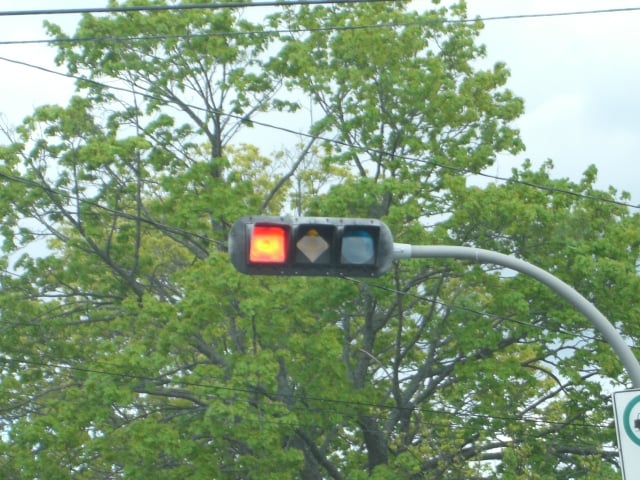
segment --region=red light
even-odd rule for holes
[[[252,263],[284,263],[286,259],[287,243],[288,232],[286,227],[269,225],[255,225],[252,232],[250,245],[249,260]]]

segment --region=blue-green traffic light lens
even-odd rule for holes
[[[375,264],[375,242],[371,233],[366,230],[350,230],[345,232],[342,238],[341,251],[341,264],[364,265],[371,265]]]

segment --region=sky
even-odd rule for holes
[[[630,192],[635,204],[640,203],[640,123],[640,67],[638,47],[640,43],[640,10],[634,11],[519,19],[487,20],[480,40],[487,46],[489,61],[505,61],[512,74],[507,86],[524,100],[526,112],[517,123],[527,149],[518,159],[502,158],[495,167],[500,175],[507,175],[513,166],[528,158],[537,165],[550,158],[554,163],[554,177],[568,177],[576,181],[590,164],[597,165],[599,173],[598,188],[613,186],[620,191]],[[640,7],[640,1],[606,0],[518,0],[467,0],[470,16],[488,17],[514,15],[586,11]]]
[[[599,171],[598,188],[614,187],[631,193],[633,203],[640,205],[640,162],[637,155],[640,150],[640,68],[638,49],[640,42],[640,10],[632,11],[487,20],[479,41],[487,46],[487,63],[505,62],[512,73],[507,87],[524,100],[526,112],[516,123],[528,150],[516,157],[502,156],[487,173],[504,177],[527,157],[537,166],[549,158],[555,163],[553,177],[567,177],[577,181],[588,166],[594,163]],[[44,39],[43,16],[0,16],[0,112],[9,124],[16,125],[38,105],[49,103],[64,104],[73,91],[73,80],[7,61],[9,59],[61,70],[53,64],[55,49],[42,44],[15,44],[6,42]],[[608,10],[640,7],[640,0],[467,0],[469,15],[483,18]],[[107,0],[0,0],[0,11],[41,9],[103,7]],[[60,15],[47,18],[71,33],[78,16]]]

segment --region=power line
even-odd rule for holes
[[[324,31],[349,31],[435,25],[436,24],[454,24],[497,21],[502,20],[512,20],[532,18],[549,18],[561,16],[573,16],[640,11],[640,7],[560,12],[552,13],[522,14],[454,19],[456,18],[429,19],[422,21],[409,22],[381,23],[362,25],[320,26],[312,28],[275,29],[220,32],[173,34],[144,35],[132,37],[128,36],[76,37],[65,38],[22,40],[0,40],[0,45],[18,45],[41,44],[100,42],[108,41],[119,42],[178,39],[185,38],[231,37],[249,35],[263,35],[268,36],[295,33],[310,33]],[[136,7],[121,7],[129,11],[143,11],[148,9],[167,10],[177,10],[183,7],[193,9],[206,7],[202,5],[173,5],[175,6]],[[358,3],[381,2],[390,0],[372,0],[366,1],[348,0],[344,2],[315,2],[315,4],[330,3]],[[280,6],[285,5],[281,2],[276,3]],[[304,4],[310,2],[298,2]],[[257,6],[253,2],[251,6]]]
[[[55,38],[27,40],[14,40],[0,41],[0,45],[58,44],[64,43],[113,42],[130,42],[156,40],[163,40],[222,37],[227,38],[252,35],[273,36],[296,33],[308,33],[332,31],[352,31],[376,29],[383,29],[418,26],[426,26],[437,23],[442,23],[441,20],[426,21],[383,23],[360,25],[322,26],[315,27],[260,30],[252,30],[198,33],[144,35],[134,36],[117,36],[85,37]]]
[[[571,11],[544,13],[520,14],[491,16],[483,17],[479,17],[475,19],[484,22],[490,21],[513,20],[536,18],[546,18],[571,16],[592,15],[598,14],[619,13],[640,11],[640,7],[623,7],[621,8],[611,8],[587,10]],[[456,20],[452,20],[449,22],[461,22]],[[462,20],[461,21],[469,22],[473,20]]]
[[[600,201],[610,201],[607,199],[603,199],[595,197],[590,197],[586,195],[579,195],[574,192],[558,189],[553,189],[549,187],[529,183],[521,181],[517,181],[514,183],[520,183],[537,188],[541,188],[547,190],[556,191],[589,198]],[[183,382],[187,386],[195,386],[220,389],[225,388],[220,386],[199,384],[190,384],[187,382]],[[116,375],[116,374],[98,370],[82,369],[83,371],[99,374],[103,374]],[[510,181],[510,179],[503,178],[490,175],[478,174],[486,177],[503,181]],[[280,129],[279,127],[265,123],[253,122],[266,127]],[[310,398],[310,400],[316,400],[324,402],[332,402],[332,399],[322,398],[318,398],[316,399]],[[2,175],[6,178],[15,181],[24,181],[24,179]],[[366,406],[378,408],[384,408],[379,405],[369,404],[356,404],[362,406]],[[434,413],[441,414],[444,412],[428,410],[420,410],[424,413],[428,413],[432,414]],[[480,418],[501,419],[504,417],[484,415]],[[68,368],[76,370],[81,370],[80,367],[71,367],[67,365],[58,365],[62,368]],[[629,207],[638,208],[637,206],[631,205],[621,202],[611,202]],[[298,135],[304,136],[305,134],[299,132],[295,132],[288,129],[285,130]],[[545,422],[547,421],[539,423],[550,424],[555,424],[564,425],[560,422]],[[98,207],[107,209],[115,214],[116,210],[109,209],[97,204],[96,205]],[[471,173],[463,169],[454,168],[462,173]],[[352,3],[350,2],[315,2],[318,3]],[[247,390],[241,389],[230,389],[233,390],[247,393]],[[345,143],[344,145],[353,148],[362,148],[351,145]],[[590,425],[583,425],[588,428],[593,428],[598,426]],[[506,19],[512,17],[497,17],[493,19]],[[444,168],[453,168],[455,167],[448,167],[447,166],[435,164]],[[347,405],[356,403],[354,402],[340,402],[347,404]],[[122,376],[132,377],[131,375],[121,374],[117,374]],[[326,141],[336,141],[334,140],[325,138]],[[533,422],[538,422],[540,421],[534,418]],[[523,16],[518,16],[517,18],[526,18]],[[45,188],[41,185],[38,185],[39,188]],[[560,14],[556,14],[554,15],[547,15],[550,16],[555,16]],[[303,2],[307,4],[311,2]],[[581,12],[585,14],[589,12]],[[566,424],[569,425],[576,425],[574,424]],[[89,200],[82,200],[87,202]],[[517,420],[514,418],[510,420]],[[251,5],[255,7],[255,4]],[[202,7],[200,4],[198,7]],[[107,88],[113,88],[112,86]],[[373,149],[368,151],[374,151]],[[406,158],[410,160],[410,157]],[[22,363],[28,363],[27,361]],[[334,402],[338,402],[336,399]],[[530,421],[525,419],[524,421]],[[188,232],[182,231],[188,233]]]
[[[475,175],[505,184],[517,184],[541,190],[568,195],[586,200],[590,200],[634,209],[640,209],[640,205],[634,204],[613,198],[605,198],[547,185],[543,185],[524,180],[498,176],[482,172],[476,172],[460,167],[449,165],[431,160],[426,160],[416,157],[406,155],[394,154],[395,158],[409,162],[422,163],[464,175]],[[158,97],[143,91],[134,90],[107,84],[83,77],[54,70],[22,61],[0,56],[0,61],[2,61],[40,70],[44,72],[89,83],[110,90],[120,91],[129,94],[133,93],[151,100],[160,100]],[[355,145],[346,141],[294,130],[294,129],[252,119],[253,124],[266,128],[280,131],[304,138],[320,140],[347,148],[356,149],[375,155],[389,155],[383,150]],[[226,112],[218,111],[218,114],[240,121],[245,121],[244,116]],[[190,108],[202,112],[211,113],[206,108],[189,104]]]
[[[94,7],[59,9],[36,9],[0,11],[0,17],[27,16],[42,16],[80,14],[102,14],[136,12],[171,11],[196,10],[239,9],[243,8],[262,7],[311,6],[351,4],[386,3],[399,3],[404,0],[266,0],[257,2],[249,1],[226,2],[199,4],[157,5],[137,6]],[[573,16],[631,12],[639,11],[640,7],[623,7],[619,8],[611,8],[540,13],[500,15],[492,16],[469,18],[435,20],[431,23],[470,23],[478,21],[486,22],[491,21],[514,20],[533,18],[547,18],[565,16]]]
[[[136,12],[179,11],[200,9],[198,10],[235,9],[258,7],[307,6],[341,4],[388,3],[396,3],[402,0],[266,0],[258,2],[246,1],[194,4],[159,5],[131,6],[95,7],[58,9],[38,9],[20,10],[0,11],[0,17],[23,16],[42,16],[80,14],[102,14]]]
[[[418,300],[453,310],[463,311],[479,317],[490,318],[496,321],[513,323],[528,328],[548,331],[576,338],[577,336],[575,332],[571,332],[558,326],[551,327],[544,325],[540,325],[520,320],[510,317],[477,310],[472,308],[446,302],[408,291],[404,291],[362,279],[351,277],[343,277],[347,280],[360,285],[365,285],[369,287],[397,295]],[[602,339],[598,337],[591,339],[601,343],[607,343]]]
[[[224,385],[211,383],[193,382],[178,378],[172,378],[152,377],[145,375],[112,371],[108,367],[117,366],[106,362],[97,362],[108,368],[102,369],[71,365],[63,359],[56,361],[42,361],[19,358],[0,356],[0,362],[5,364],[16,363],[59,370],[65,370],[88,374],[102,375],[125,380],[134,380],[158,386],[171,385],[204,389],[210,391],[225,391],[253,396],[259,394],[265,397],[282,400],[292,398],[304,406],[298,405],[292,409],[314,412],[319,409],[308,403],[332,404],[337,406],[370,408],[377,410],[408,410],[430,415],[439,415],[458,418],[462,416],[469,418],[523,422],[538,425],[563,426],[571,426],[585,428],[595,428],[606,429],[609,425],[599,425],[586,423],[568,422],[516,415],[494,415],[481,413],[467,412],[463,413],[415,406],[403,407],[397,405],[383,404],[365,401],[346,400],[327,397],[302,394],[281,394],[254,388]],[[350,413],[345,411],[327,409],[327,411],[344,415]]]
[[[197,239],[209,244],[224,245],[224,242],[209,238],[205,236],[176,227],[165,224],[147,217],[144,217],[108,207],[97,202],[86,198],[78,198],[70,192],[58,187],[54,188],[44,184],[23,177],[7,174],[0,171],[0,177],[8,181],[15,183],[19,183],[30,188],[35,188],[75,201],[80,201],[82,204],[102,210],[114,215],[116,217],[139,222],[158,228],[163,231],[179,235],[184,237]]]
[[[122,367],[111,363],[99,361],[91,363],[106,367],[100,369],[72,364],[70,359],[55,358],[50,355],[44,354],[53,361],[41,361],[19,358],[4,358],[0,357],[0,361],[18,363],[23,363],[27,365],[41,366],[102,375],[128,380],[138,380],[151,383],[155,385],[177,385],[186,387],[203,388],[214,390],[220,390],[254,395],[259,393],[272,398],[284,399],[289,396],[272,392],[260,391],[247,387],[240,387],[208,383],[192,382],[179,377],[177,378],[162,375],[155,377],[128,372],[113,371],[110,367]],[[434,303],[455,310],[465,311],[479,316],[492,318],[497,320],[512,322],[525,327],[551,331],[576,337],[575,332],[570,333],[559,328],[551,328],[513,319],[508,317],[479,311],[471,308],[439,301],[423,296],[348,277],[346,280],[380,289],[384,291],[411,297],[430,303]],[[404,408],[392,405],[305,395],[292,395],[298,400],[304,402],[318,402],[390,410]],[[511,417],[507,416],[469,413],[469,417],[484,418],[498,420],[522,421],[541,424],[560,425],[570,425],[564,422],[542,420],[537,418],[529,419],[525,417]],[[459,415],[458,413],[412,406],[406,408],[425,414],[436,414]],[[41,326],[36,324],[24,325],[29,328],[37,328]],[[594,427],[594,425],[577,425],[577,426]],[[314,406],[308,410],[318,410]],[[597,338],[591,338],[595,341],[602,341]],[[18,323],[13,327],[21,327]]]

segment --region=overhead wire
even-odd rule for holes
[[[73,14],[102,14],[136,12],[178,11],[193,10],[239,9],[243,8],[264,7],[309,6],[349,4],[386,3],[397,3],[404,0],[263,0],[259,1],[242,1],[207,3],[184,3],[168,5],[113,6],[105,7],[87,7],[52,9],[0,10],[0,17],[68,15]]]
[[[525,180],[499,176],[480,171],[475,171],[438,162],[430,159],[426,160],[408,155],[394,154],[395,158],[409,162],[424,163],[445,170],[464,175],[472,175],[507,184],[517,184],[545,191],[573,196],[579,198],[635,209],[640,209],[640,205],[613,198],[607,198],[547,185],[538,184]],[[144,91],[110,85],[81,76],[58,71],[19,60],[0,56],[0,61],[2,61],[40,70],[44,72],[88,83],[110,90],[123,92],[129,94],[133,93],[150,100],[162,100],[156,96]],[[325,142],[344,147],[358,150],[377,155],[389,155],[384,150],[353,144],[343,140],[296,130],[251,118],[251,122],[255,125],[270,129],[281,131],[302,138],[321,140]],[[220,115],[240,121],[247,120],[244,116],[228,112],[216,111]],[[206,108],[197,105],[187,104],[188,107],[201,112],[210,113]]]
[[[0,45],[58,44],[65,43],[78,44],[96,42],[127,42],[157,40],[166,40],[200,38],[230,38],[250,35],[255,36],[273,36],[296,33],[309,33],[329,31],[351,31],[420,26],[425,26],[436,22],[428,21],[384,23],[357,25],[327,26],[279,29],[255,30],[197,33],[173,34],[149,34],[133,36],[111,36],[56,38],[27,40],[0,40]]]
[[[248,395],[246,401],[255,401],[256,395],[285,402],[292,399],[296,404],[287,406],[287,410],[295,415],[299,411],[312,414],[331,415],[359,418],[352,408],[359,409],[363,408],[380,411],[404,410],[401,406],[390,404],[342,399],[331,397],[302,394],[281,394],[261,389],[206,382],[196,382],[173,376],[169,377],[161,374],[157,377],[113,370],[124,366],[102,361],[92,362],[96,367],[89,367],[73,365],[73,360],[65,359],[57,362],[51,355],[45,355],[51,361],[40,361],[27,358],[14,358],[0,357],[2,363],[14,363],[107,376],[115,378],[145,382],[152,385],[201,389],[212,392],[225,391],[233,394]],[[588,431],[599,430],[603,431],[613,429],[610,422],[600,424],[583,421],[548,420],[541,415],[492,414],[469,411],[451,411],[444,409],[438,410],[423,406],[406,407],[413,412],[420,413],[423,417],[414,419],[412,424],[424,428],[448,430],[455,426],[463,427],[472,419],[506,422],[517,422],[532,425],[534,429],[518,434],[517,442],[525,442],[540,438],[535,428],[549,427],[555,430],[555,427],[584,429]],[[294,428],[323,428],[324,425],[315,424],[304,418],[299,421],[272,418],[263,414],[256,418],[249,417],[244,420],[251,422],[264,423]],[[225,396],[225,402],[229,403],[229,398]],[[585,441],[585,446],[592,446]],[[499,435],[499,431],[492,434]]]
[[[180,378],[168,378],[164,376],[155,377],[127,372],[120,372],[114,371],[109,368],[118,366],[107,362],[94,362],[107,368],[93,368],[73,365],[63,358],[61,362],[51,361],[40,361],[31,359],[6,357],[7,352],[0,356],[0,363],[8,364],[13,363],[63,370],[88,374],[102,375],[123,380],[134,380],[157,386],[171,385],[176,386],[198,388],[208,391],[223,391],[251,396],[260,395],[266,398],[276,399],[284,401],[292,399],[299,403],[292,411],[299,410],[315,413],[324,409],[328,412],[346,415],[351,413],[345,410],[326,409],[325,404],[339,406],[365,408],[390,411],[395,410],[409,410],[418,412],[429,416],[440,415],[444,417],[455,418],[465,417],[491,420],[518,421],[535,425],[606,429],[611,426],[607,424],[596,424],[585,422],[569,422],[558,420],[549,420],[538,417],[518,415],[498,414],[490,414],[474,412],[460,412],[413,406],[409,407],[358,400],[347,400],[328,397],[303,394],[283,394],[256,388],[225,385],[221,384],[196,382],[190,381]],[[315,401],[322,406],[312,406]],[[446,423],[447,427],[451,427],[451,423]]]
[[[191,4],[136,6],[94,8],[20,11],[19,14],[29,14],[26,12],[91,13],[106,12],[113,13],[128,11],[166,10],[221,8],[239,8],[249,6],[278,6],[307,4],[312,5],[339,3],[374,3],[393,2],[397,0],[315,0],[283,2],[279,0],[274,2],[240,2],[209,4]],[[546,13],[508,15],[485,17],[478,17],[474,19],[439,19],[431,21],[392,24],[358,25],[328,27],[318,27],[318,29],[337,30],[345,29],[390,28],[401,26],[423,25],[435,22],[444,23],[501,20],[609,13],[615,13],[640,10],[640,7],[629,7]],[[578,197],[640,210],[640,206],[612,198],[604,198],[547,185],[542,185],[520,179],[507,178],[482,172],[473,172],[465,169],[427,160],[430,165],[464,174],[470,174],[500,182],[520,184],[551,192],[567,194]],[[355,145],[335,139],[310,134],[264,122],[252,120],[255,125],[278,130],[301,137],[314,138],[350,148],[355,148],[385,156],[385,151]],[[131,94],[130,90],[100,83],[86,78],[65,73],[1,56],[0,60],[38,69],[42,71],[92,83],[108,89],[124,91]],[[186,34],[184,35],[156,35],[145,37],[122,37],[121,41],[133,41],[147,39],[191,38],[200,34]],[[239,34],[269,34],[269,31],[255,31],[253,32],[214,32],[200,36],[227,36]],[[66,42],[75,43],[81,39],[49,39],[35,42]],[[426,162],[418,158],[408,156],[396,155],[396,157],[407,161]],[[219,114],[242,120],[240,116],[219,111]],[[147,93],[138,91],[134,93],[152,99],[156,99]],[[104,37],[108,41],[118,41],[118,37]],[[206,109],[193,105],[188,105],[195,110],[204,110]],[[286,31],[275,30],[270,33],[279,34]],[[100,37],[86,40],[99,41]],[[302,29],[299,31],[310,31],[315,29]]]
[[[280,35],[289,33],[310,33],[324,31],[349,31],[435,25],[440,24],[461,24],[533,18],[549,18],[561,16],[593,15],[598,14],[640,11],[640,7],[631,7],[627,8],[619,8],[577,11],[569,11],[550,13],[521,14],[490,16],[478,16],[471,18],[454,18],[426,19],[421,21],[351,25],[320,26],[314,27],[279,29],[253,30],[240,31],[174,34],[141,35],[135,36],[116,36],[53,38],[25,40],[0,40],[0,45],[18,45],[97,42],[111,41],[116,42],[189,38],[232,37],[250,35]],[[169,8],[161,8],[164,6],[156,6],[158,10],[177,10],[182,5],[174,5]],[[145,11],[146,7],[127,7],[125,11]],[[201,5],[187,4],[185,8],[206,8]],[[344,3],[366,3],[368,2],[355,0]],[[278,6],[285,6],[283,2],[277,2]],[[391,0],[369,0],[373,2]],[[324,3],[335,3],[333,2],[317,2],[317,4]]]
[[[612,203],[632,208],[638,208],[638,206],[606,198],[596,197],[581,193],[537,184],[521,180],[517,180],[486,174],[482,172],[470,172],[462,168],[449,166],[435,162],[427,161],[431,164],[443,168],[450,169],[463,174],[475,174],[499,181],[517,183],[532,187],[576,196],[601,202]],[[140,221],[158,227],[170,230],[176,233],[189,236],[210,243],[222,244],[223,242],[213,240],[207,237],[161,223],[151,219],[138,216],[111,208],[83,197],[80,201],[90,206],[101,209],[110,213],[127,219]],[[129,89],[122,88],[112,85],[108,85],[82,77],[56,71],[21,61],[0,57],[1,60],[19,64],[32,68],[36,68],[46,72],[92,83],[105,88],[132,93]],[[29,186],[48,190],[52,188],[27,179],[0,172],[1,177],[7,180],[24,184]],[[257,121],[253,121],[254,124],[283,131],[300,136],[311,136],[304,132],[296,131],[286,127],[281,127],[271,124]],[[356,146],[339,140],[326,137],[317,137],[323,140],[351,148],[358,148],[378,154],[384,154],[383,151]],[[76,200],[76,196],[57,187],[56,194]],[[146,97],[154,99],[156,98],[146,92],[136,92]],[[409,161],[421,161],[420,159],[412,157],[402,157]],[[241,120],[241,117],[233,114],[220,113]],[[191,104],[190,108],[199,109],[200,107]],[[385,287],[373,285],[374,287],[384,288]],[[411,295],[410,291],[404,294]]]
[[[618,8],[610,8],[583,10],[578,10],[554,12],[501,15],[479,17],[476,19],[483,22],[492,21],[531,19],[561,17],[573,16],[590,15],[595,15],[613,13],[624,13],[640,11],[640,7],[620,7]],[[452,19],[450,23],[470,22],[475,20],[458,20]]]
[[[636,205],[613,198],[603,198],[546,185],[540,185],[520,179],[507,178],[482,172],[471,172],[465,169],[438,163],[428,160],[432,165],[466,174],[471,174],[505,183],[513,183],[525,185],[551,192],[562,193],[586,199],[590,199],[635,209],[640,209],[640,205]],[[104,37],[108,41],[137,41],[146,39],[181,38],[216,36],[227,36],[241,34],[279,34],[286,31],[280,30],[271,31],[235,32],[213,32],[208,34],[158,35],[135,37]],[[610,13],[633,10],[640,10],[640,6],[636,8],[610,9],[551,13],[512,15],[460,20],[464,22],[519,18],[585,14]],[[317,136],[263,122],[252,120],[254,124],[264,127],[275,129],[296,135],[300,137],[314,138],[351,148],[357,148],[378,154],[385,155],[383,151],[353,145],[339,140]],[[71,75],[17,60],[0,57],[0,60],[34,68],[47,72],[93,83],[106,88],[125,91],[131,94],[129,90],[103,84],[83,77]],[[382,24],[355,26],[318,27],[318,29],[337,30],[343,29],[347,30],[373,28],[390,28],[400,26],[423,25],[431,21],[411,22],[404,24]],[[38,40],[33,42],[66,42],[75,43],[83,39],[58,39]],[[395,155],[399,158],[409,161],[422,161],[419,159],[406,156]],[[200,5],[186,4],[183,8],[206,8],[206,5]],[[143,11],[148,7],[124,7],[128,10]],[[230,113],[217,112],[232,118],[243,119]],[[433,20],[439,22],[454,22],[455,18],[444,20]],[[365,0],[364,3],[371,2],[381,2],[390,0]],[[178,9],[183,5],[172,5],[168,10]],[[145,92],[135,92],[149,98],[154,98]],[[189,105],[189,108],[205,110],[195,105]],[[100,41],[100,37],[85,40]],[[320,0],[314,4],[330,3]],[[359,3],[349,0],[342,3]],[[302,29],[299,31],[310,31],[314,29]],[[247,2],[255,7],[256,2]],[[281,7],[283,2],[275,2]],[[166,6],[154,6],[162,9]],[[236,8],[239,3],[232,3]]]
[[[31,16],[72,15],[83,14],[111,14],[115,13],[167,11],[234,9],[266,7],[313,6],[355,4],[386,3],[407,3],[407,0],[264,0],[260,1],[241,1],[193,4],[185,3],[170,5],[156,5],[93,7],[35,9],[17,10],[0,10],[0,17]],[[611,7],[609,8],[552,12],[499,15],[470,18],[444,19],[438,22],[451,23],[466,23],[478,21],[489,21],[512,20],[535,18],[550,18],[554,17],[620,13],[640,11],[640,7]]]
[[[45,353],[45,358],[50,358],[50,361],[40,361],[22,357],[22,352],[11,352],[4,348],[2,354],[7,355],[15,355],[15,357],[0,357],[0,362],[21,364],[65,370],[91,374],[101,375],[128,380],[137,380],[150,383],[154,385],[169,385],[217,390],[252,395],[260,393],[266,397],[284,400],[289,396],[275,392],[261,391],[247,387],[242,387],[211,383],[194,382],[178,377],[171,377],[161,374],[158,377],[112,370],[123,366],[107,362],[92,360],[92,364],[105,367],[104,368],[88,367],[73,364],[73,359],[56,358]],[[539,425],[558,426],[568,426],[590,428],[609,428],[609,425],[598,425],[586,423],[566,422],[554,420],[548,420],[538,417],[495,415],[468,412],[463,415],[469,418],[484,418],[492,420],[517,421]],[[344,400],[328,397],[308,395],[293,395],[297,401],[309,403],[315,402],[354,407],[363,407],[386,410],[404,409],[395,405],[375,403],[363,401]],[[411,406],[410,410],[430,415],[443,415],[451,417],[461,417],[460,412],[452,412],[416,406]],[[453,309],[459,309],[483,316],[495,317],[505,321],[510,319],[460,306],[437,301],[435,302]],[[395,292],[405,295],[411,295],[426,301],[433,302],[431,299],[406,292]],[[515,322],[529,327],[544,328],[544,327],[524,322]],[[345,414],[342,410],[325,410],[330,413]],[[319,407],[310,407],[301,409],[317,412]],[[347,280],[355,281],[355,279],[347,278]],[[27,327],[37,326],[31,324]],[[379,286],[386,290],[390,289]],[[367,284],[374,287],[378,286]]]
[[[173,226],[165,224],[148,217],[138,215],[109,207],[98,202],[87,198],[79,198],[70,191],[65,190],[60,187],[52,187],[21,176],[11,175],[4,172],[0,171],[0,177],[10,182],[22,184],[31,188],[35,188],[52,193],[61,197],[80,202],[84,205],[92,207],[108,212],[116,217],[136,221],[158,228],[165,231],[200,240],[211,244],[224,245],[224,242],[209,238],[203,235],[192,232]]]
[[[625,202],[613,201],[601,198],[541,185],[538,185],[523,181],[513,181],[521,184],[556,192],[569,194],[585,198],[612,203],[632,208],[640,208],[636,205],[632,205]],[[63,368],[67,368],[88,373],[92,373],[119,376],[122,378],[134,378],[150,380],[157,380],[129,374],[111,372],[84,368],[60,364],[58,367]],[[341,402],[333,399],[320,397],[316,398],[308,397],[304,399],[332,403],[345,403],[346,405],[365,406],[373,408],[394,408],[377,405],[355,402]],[[547,425],[562,424],[562,422],[542,421],[540,419],[506,418],[498,416],[488,416],[487,414],[486,418],[495,419],[516,420],[535,423],[539,423]],[[244,389],[236,389],[232,387],[226,387],[215,385],[181,382],[185,386],[219,389],[229,389],[244,393],[250,392]],[[473,172],[469,172],[459,168],[451,167],[445,165],[435,164],[437,166],[444,168],[452,168],[461,173],[470,173],[501,181],[508,182],[514,180],[496,176]],[[285,131],[300,136],[305,136],[305,132],[300,132],[266,123],[254,121],[256,125]],[[510,16],[487,18],[482,21],[515,18],[538,17],[543,15],[529,15],[525,16]],[[0,60],[11,61],[53,73],[61,74],[50,70],[23,62],[19,62],[3,58],[0,58]],[[25,179],[4,174],[0,174],[5,179],[24,183]],[[96,203],[93,206],[106,210],[114,214],[124,214],[123,213]],[[604,428],[604,426],[592,425],[588,424],[582,425],[577,425],[573,423],[565,425],[580,426],[587,428]],[[448,413],[446,412],[416,409],[423,413],[436,414]],[[593,11],[591,12],[575,12],[572,14],[602,13],[602,11]],[[303,3],[352,3],[350,2],[300,2]],[[343,146],[347,146],[351,148],[362,148],[357,146],[346,143],[341,143]],[[322,139],[330,142],[339,143],[336,139],[322,138]],[[178,228],[180,232],[192,235],[192,233]],[[419,161],[417,158],[406,157],[407,160]],[[86,81],[92,81],[85,78],[79,77],[72,77]],[[385,153],[370,149],[367,151],[378,153]],[[118,88],[112,86],[101,84],[107,88]],[[34,185],[32,182],[31,186],[37,186],[42,189],[43,185]],[[139,219],[140,218],[126,215],[132,219]],[[90,200],[84,199],[81,201],[91,203]],[[547,16],[556,16],[562,14],[544,15]],[[445,426],[450,427],[450,423],[447,422]],[[619,9],[611,9],[608,11],[616,11]],[[22,363],[29,363],[29,361],[22,361]],[[70,77],[72,76],[66,74],[62,75]],[[198,107],[191,105],[192,109]],[[624,9],[627,10],[639,10],[637,9]],[[482,312],[474,312],[478,314],[482,314]],[[124,91],[130,93],[129,89]],[[460,308],[454,305],[453,308]],[[143,222],[147,219],[141,219]],[[251,2],[253,6],[257,6]]]
[[[413,298],[425,302],[454,310],[466,312],[481,317],[490,318],[496,321],[503,321],[516,324],[524,327],[550,331],[574,338],[577,336],[575,332],[571,332],[558,326],[551,327],[519,320],[511,317],[478,310],[473,308],[446,302],[408,291],[406,291],[354,277],[343,277],[347,280],[360,285],[365,285],[372,288],[396,295],[400,295],[409,298]],[[604,340],[597,337],[590,340],[606,343]]]

